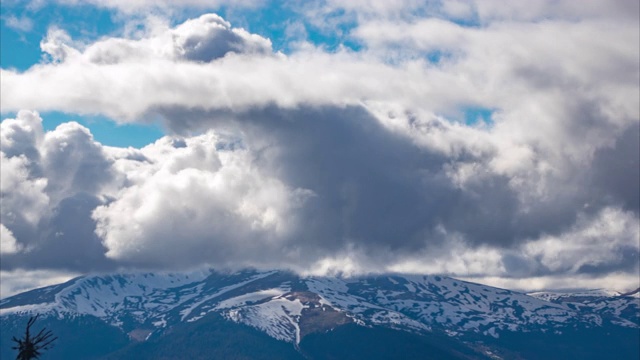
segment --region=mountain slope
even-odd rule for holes
[[[596,293],[567,295],[548,293],[525,294],[439,276],[411,276],[395,275],[346,278],[336,277],[301,277],[285,271],[260,271],[250,270],[233,273],[221,273],[205,270],[180,273],[140,273],[84,276],[62,284],[26,292],[0,301],[0,319],[3,328],[2,351],[8,348],[6,333],[16,333],[31,314],[39,313],[54,330],[73,326],[89,319],[111,340],[95,356],[125,357],[140,352],[165,356],[173,351],[189,349],[192,358],[211,356],[212,351],[229,358],[230,354],[237,354],[238,358],[268,358],[276,352],[282,358],[349,358],[351,353],[363,355],[371,351],[385,358],[385,348],[402,349],[407,353],[428,355],[439,354],[438,358],[532,357],[541,350],[526,344],[562,339],[568,349],[595,348],[593,343],[580,343],[580,334],[606,337],[613,333],[619,335],[603,347],[604,351],[613,346],[633,356],[634,336],[638,339],[640,299],[631,295]],[[357,348],[364,339],[381,347]],[[197,333],[212,333],[208,338],[198,338]],[[557,347],[560,355],[564,344],[545,348]],[[631,339],[623,343],[617,339]],[[74,347],[66,344],[59,347]]]

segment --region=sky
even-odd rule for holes
[[[190,0],[8,0],[2,2],[0,96],[1,124],[0,297],[87,273],[144,270],[179,271],[203,266],[231,270],[245,267],[290,269],[301,274],[352,275],[389,272],[442,274],[496,286],[527,291],[568,288],[636,289],[640,284],[640,6],[637,0],[541,0],[504,2],[500,0],[356,0],[352,1]]]

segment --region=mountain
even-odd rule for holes
[[[620,294],[605,291],[520,293],[440,276],[397,275],[350,277],[302,277],[286,271],[264,271],[248,270],[230,274],[204,270],[179,273],[138,273],[83,276],[65,283],[25,292],[0,301],[1,358],[11,358],[10,337],[22,333],[29,316],[41,314],[35,326],[48,326],[59,338],[56,347],[45,354],[41,359],[208,359],[212,358],[237,359],[508,359],[560,359],[577,356],[582,359],[628,358],[637,359],[640,355],[640,299],[636,293]]]

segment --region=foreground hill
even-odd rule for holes
[[[494,358],[559,359],[577,356],[582,359],[620,358],[637,359],[640,355],[640,300],[635,293],[619,294],[606,292],[525,294],[439,276],[370,276],[350,278],[330,277],[301,277],[285,271],[243,271],[231,274],[206,271],[185,273],[134,273],[79,277],[66,283],[26,292],[0,301],[1,341],[1,358],[11,358],[9,339],[21,332],[30,315],[42,314],[36,326],[49,326],[60,338],[56,347],[45,354],[41,359],[209,359],[213,358],[238,359],[484,359]]]

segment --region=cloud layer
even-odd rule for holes
[[[2,111],[26,109],[108,115],[121,122],[161,121],[171,134],[142,149],[106,147],[94,141],[89,129],[71,121],[45,133],[38,112],[24,111],[2,122],[2,269],[9,272],[21,268],[84,272],[116,269],[120,267],[183,268],[197,265],[283,267],[310,273],[386,271],[433,272],[486,279],[503,284],[537,278],[535,286],[568,283],[567,279],[616,279],[622,287],[637,283],[640,229],[639,213],[640,53],[637,18],[629,18],[624,9],[635,5],[622,1],[600,12],[603,2],[594,1],[577,10],[568,2],[541,2],[524,12],[487,1],[435,3],[417,12],[412,1],[397,8],[386,2],[366,9],[353,2],[348,9],[328,1],[301,14],[357,23],[347,36],[364,45],[360,52],[341,47],[334,51],[302,42],[288,55],[273,50],[270,39],[234,27],[217,15],[207,14],[174,26],[150,24],[142,36],[122,38],[106,37],[88,44],[70,38],[62,29],[52,28],[40,46],[49,59],[24,72],[2,69]]]

